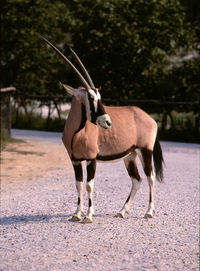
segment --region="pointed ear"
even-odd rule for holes
[[[63,84],[61,82],[59,83],[63,86],[67,93],[73,96],[74,95],[76,95],[76,89],[73,88],[67,85]]]

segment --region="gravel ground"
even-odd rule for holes
[[[147,270],[181,270],[199,270],[199,190],[200,158],[199,145],[178,143],[162,142],[163,151],[166,165],[165,170],[165,184],[156,183],[155,194],[156,213],[154,219],[144,219],[143,217],[147,209],[149,192],[147,182],[144,176],[142,185],[136,196],[129,215],[126,219],[114,218],[115,213],[120,210],[130,190],[131,184],[122,162],[104,164],[100,162],[97,167],[94,196],[94,203],[96,214],[93,224],[85,224],[67,221],[76,209],[77,197],[74,180],[74,174],[71,167],[64,173],[58,170],[53,172],[46,177],[28,180],[24,180],[21,184],[14,182],[10,183],[6,182],[1,183],[0,258],[0,271],[59,270],[103,270],[107,271],[126,270],[138,271]],[[55,133],[52,139],[60,141],[60,133],[56,139]],[[41,141],[46,139],[38,134]],[[27,132],[24,139],[28,138],[29,133]],[[87,195],[85,191],[85,198],[87,204]],[[52,140],[49,133],[48,140]]]

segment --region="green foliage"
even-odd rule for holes
[[[148,1],[144,0],[132,1],[133,0],[93,1],[88,0],[86,1],[71,1],[70,9],[75,23],[71,26],[72,40],[76,49],[87,64],[96,84],[102,85],[103,90],[107,97],[115,95],[126,98],[159,98],[168,97],[168,88],[165,89],[160,87],[168,74],[169,56],[177,54],[180,48],[187,50],[189,43],[190,34],[188,26],[184,21],[185,15],[179,1],[170,0]]]
[[[45,119],[47,118],[40,116],[42,115],[34,112],[30,112],[28,117],[25,113],[19,112],[17,118],[15,112],[13,112],[12,117],[12,127],[18,129],[36,130],[47,131],[62,132],[65,124],[65,120],[63,119],[59,120],[59,118],[49,119]]]
[[[2,72],[3,86],[15,85],[17,91],[26,94],[48,94],[50,90],[58,89],[58,81],[57,74],[59,69],[63,68],[63,63],[60,65],[52,51],[49,51],[38,35],[39,34],[43,35],[52,40],[60,41],[65,35],[62,31],[61,27],[64,23],[66,14],[66,6],[59,1],[56,1],[38,0],[33,1],[29,0],[9,0],[7,1],[3,1],[2,18],[2,27],[4,30],[2,33],[2,58],[1,62],[2,68]]]
[[[44,36],[48,39],[67,55],[69,55],[67,44],[71,44],[83,61],[93,79],[96,86],[102,86],[103,96],[108,97],[136,98],[165,99],[177,100],[182,99],[197,100],[200,86],[198,74],[199,70],[199,59],[187,61],[181,61],[182,57],[190,50],[198,52],[199,40],[199,15],[194,12],[198,1],[192,0],[190,5],[188,0],[183,1],[177,0],[139,0],[135,1],[129,0],[70,0],[66,1],[62,0],[49,1],[45,0],[3,0],[2,5],[2,14],[1,19],[3,31],[1,48],[2,86],[14,85],[20,93],[26,94],[53,95],[64,94],[58,85],[59,80],[75,87],[80,84],[73,72],[39,37],[38,33]],[[173,57],[178,57],[179,66],[172,62]]]
[[[168,76],[166,79],[165,86],[168,86],[168,88],[172,98],[183,101],[191,101],[189,100],[198,101],[200,98],[200,59],[195,59],[197,60],[189,61],[183,61],[181,65],[170,70]]]
[[[173,110],[171,113],[171,120],[169,116],[167,118],[167,126],[165,130],[163,131],[161,125],[162,127],[162,121],[163,115],[161,114],[153,114],[152,116],[156,121],[158,125],[158,135],[160,140],[167,140],[172,141],[187,142],[200,143],[199,133],[197,130],[195,119],[193,112],[189,112],[185,113],[186,112],[180,112]],[[173,124],[172,122],[173,119]]]
[[[193,113],[193,112],[184,113],[180,113],[176,111],[172,111],[173,125],[169,117],[168,117],[166,130],[163,132],[161,128],[162,114],[153,114],[152,116],[158,124],[159,134],[159,138],[162,140],[167,140],[187,142],[195,142],[199,143],[199,137],[196,131],[195,123],[195,119]],[[45,131],[62,132],[64,126],[65,120],[63,119],[59,120],[58,118],[50,119],[48,120],[40,115],[32,112],[28,118],[24,113],[20,112],[16,122],[16,116],[13,111],[12,121],[13,119],[12,128],[24,129],[37,130]]]

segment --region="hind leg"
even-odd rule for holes
[[[152,173],[151,176],[147,176],[148,183],[149,185],[150,193],[149,200],[149,204],[148,209],[144,217],[147,218],[152,218],[154,213],[155,213],[154,198],[154,184],[155,180],[154,173]]]
[[[124,218],[126,213],[129,213],[129,210],[135,195],[140,187],[141,181],[140,175],[139,175],[136,162],[137,153],[135,152],[133,153],[132,153],[127,157],[124,160],[125,165],[129,175],[131,177],[132,185],[131,191],[123,207],[120,212],[115,216],[119,217]]]
[[[154,198],[154,191],[155,175],[152,166],[152,151],[147,149],[142,149],[141,153],[139,156],[140,159],[143,166],[144,171],[147,177],[148,182],[149,186],[149,202],[148,209],[144,217],[147,218],[152,218],[154,213],[155,213]]]

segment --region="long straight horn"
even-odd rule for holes
[[[78,56],[70,46],[70,49],[73,55],[77,61],[82,70],[87,78],[91,87],[94,88],[95,88],[95,87],[91,78],[89,74],[84,66],[82,62]]]
[[[91,88],[88,83],[81,74],[76,68],[67,58],[68,57],[66,57],[52,44],[45,38],[41,36],[42,39],[56,51],[68,64],[75,72],[79,78],[86,88],[86,89],[90,89]]]

